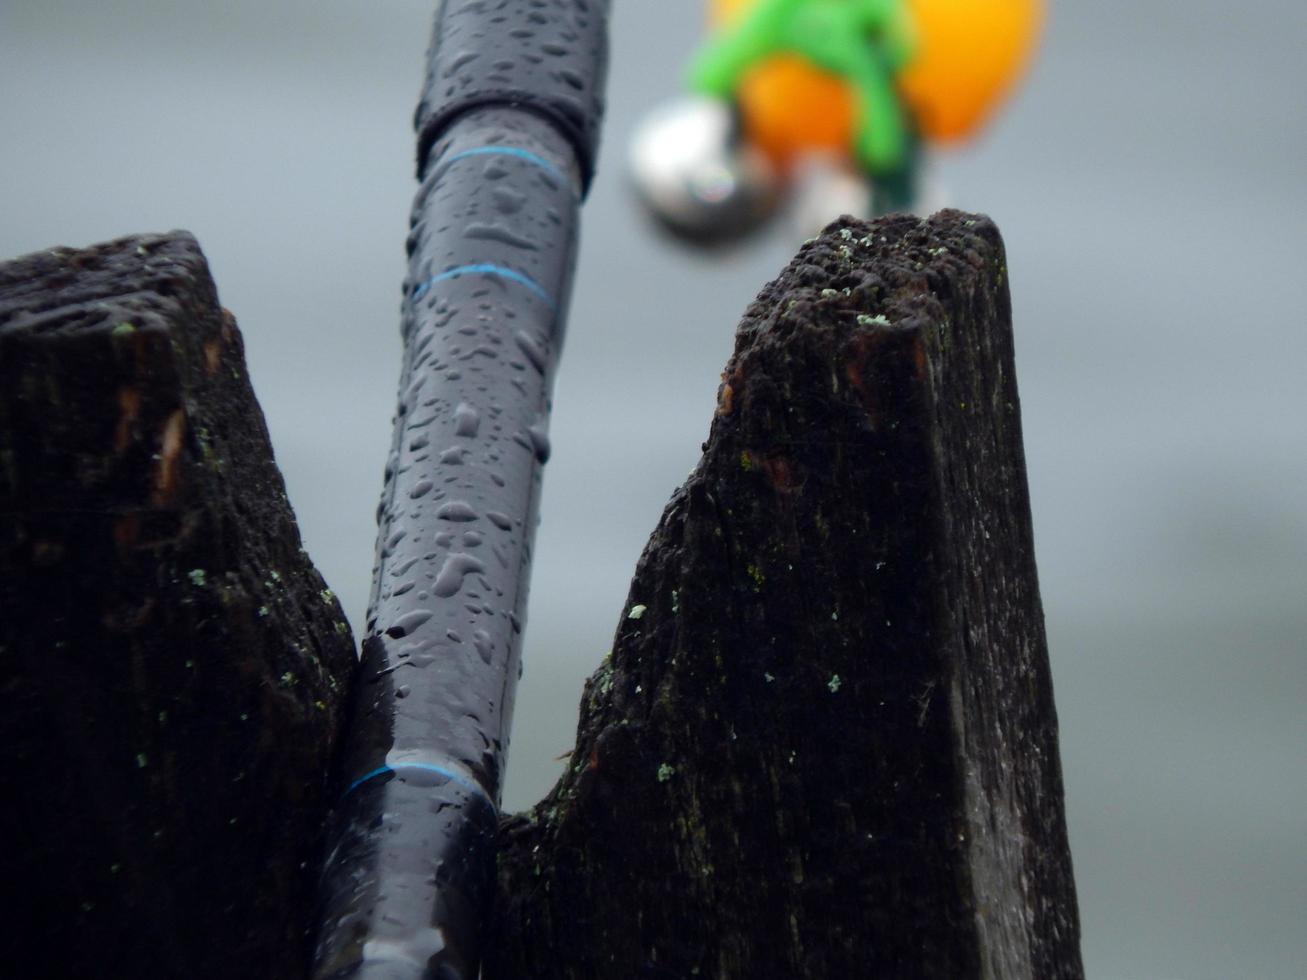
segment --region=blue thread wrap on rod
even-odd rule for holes
[[[603,95],[607,69],[608,0],[541,0],[509,2],[481,0],[446,0],[438,13],[429,50],[427,74],[416,115],[419,177],[429,161],[427,152],[454,117],[482,105],[515,105],[543,116],[572,143],[580,170],[583,197],[593,177],[604,106]]]

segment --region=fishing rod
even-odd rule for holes
[[[453,0],[438,7],[417,116],[419,188],[412,209],[402,312],[403,359],[393,446],[385,471],[372,593],[321,889],[313,980],[429,978],[475,980],[493,883],[500,796],[516,686],[542,467],[549,454],[547,427],[553,377],[562,340],[576,255],[578,210],[593,177],[606,76],[608,0],[513,0],[504,4]]]

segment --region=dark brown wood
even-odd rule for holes
[[[1081,978],[1077,912],[1065,827],[1055,716],[1034,558],[1015,378],[1004,252],[997,229],[986,218],[945,211],[928,221],[899,216],[868,223],[844,219],[810,244],[746,312],[721,389],[718,411],[700,465],[671,501],[638,566],[611,656],[587,683],[576,747],[566,774],[545,802],[504,826],[499,905],[486,975],[494,978],[781,977]]]
[[[303,977],[307,971],[309,926],[329,763],[355,653],[341,607],[305,555],[244,364],[242,340],[230,313],[220,307],[203,255],[188,233],[124,239],[84,250],[56,249],[0,264],[0,781],[0,902],[8,909],[0,950],[6,975],[30,977]]]

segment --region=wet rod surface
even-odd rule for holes
[[[547,413],[575,262],[578,208],[593,171],[606,52],[607,3],[554,2],[451,3],[439,9],[418,120],[421,184],[413,206],[402,318],[404,349],[399,402],[379,515],[378,559],[322,886],[314,978],[476,978],[487,903],[492,893],[499,800],[517,679],[542,465],[548,459]]]

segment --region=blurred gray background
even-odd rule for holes
[[[1110,980],[1307,977],[1307,395],[1302,384],[1307,352],[1307,227],[1306,8],[1299,2],[1053,3],[1043,49],[1027,83],[978,144],[939,161],[952,205],[992,214],[1008,243],[1031,490],[1062,737],[1070,829],[1090,977]],[[337,0],[0,0],[0,256],[182,226],[196,233],[247,340],[250,365],[309,550],[361,626],[399,361],[397,323],[407,214],[413,187],[411,129],[433,0]],[[784,233],[708,261],[657,238],[634,211],[622,179],[624,144],[641,113],[670,96],[704,17],[699,0],[615,0],[609,119],[598,181],[585,211],[582,254],[556,403],[506,804],[518,808],[539,799],[561,770],[554,757],[570,747],[581,683],[607,650],[634,563],[669,494],[695,464],[739,313],[758,288],[780,270],[798,243]]]

